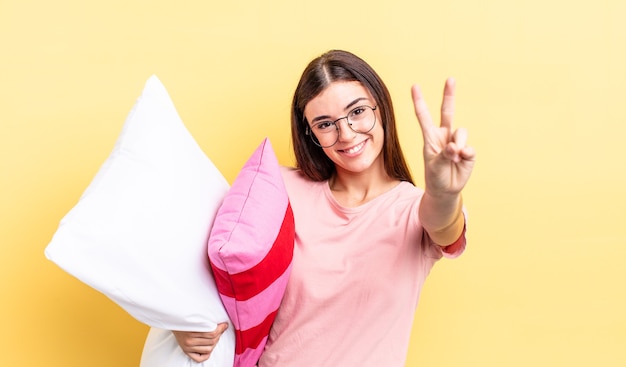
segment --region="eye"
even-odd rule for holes
[[[332,127],[334,127],[335,123],[331,121],[324,121],[315,125],[314,128],[316,130],[323,131],[328,129]]]
[[[358,107],[357,107],[351,111],[349,117],[352,118],[357,118],[357,117],[365,112],[366,112],[366,107],[362,106]]]

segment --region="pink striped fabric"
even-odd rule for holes
[[[270,329],[285,291],[291,268],[295,233],[293,216],[278,162],[268,139],[265,139],[248,160],[234,182],[217,213],[209,238],[208,252],[218,291],[235,329],[236,341],[234,367],[251,367],[255,366],[267,341]]]

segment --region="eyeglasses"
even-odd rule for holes
[[[310,136],[313,142],[319,147],[326,148],[333,146],[339,139],[339,128],[338,121],[346,119],[347,125],[353,132],[364,134],[369,132],[374,128],[376,121],[376,115],[374,111],[377,109],[377,106],[372,107],[364,105],[353,109],[345,116],[332,121],[330,120],[318,122],[311,126],[307,127],[306,134]]]

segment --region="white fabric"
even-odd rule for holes
[[[229,187],[227,181],[203,152],[183,124],[166,90],[155,75],[147,81],[142,94],[128,117],[114,149],[78,202],[62,220],[59,227],[45,251],[46,256],[66,271],[107,296],[138,320],[150,326],[170,330],[213,331],[219,323],[229,320],[218,294],[209,265],[206,250],[208,236],[216,213]],[[232,366],[235,339],[232,325],[220,339],[220,350],[212,359],[222,361],[214,366]]]
[[[155,328],[151,328],[145,343],[141,360],[140,367],[212,367],[233,366],[233,357],[228,349],[230,348],[223,342],[224,334],[218,343],[207,361],[199,363],[195,362],[184,353],[179,346],[176,339],[171,331]]]

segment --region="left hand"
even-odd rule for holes
[[[431,195],[436,196],[447,194],[458,195],[469,179],[475,162],[475,150],[471,147],[466,145],[467,141],[467,131],[461,128],[456,130],[453,129],[455,86],[455,79],[449,78],[445,84],[443,99],[441,107],[441,121],[439,127],[435,127],[419,86],[415,85],[412,88],[412,94],[416,115],[421,127],[424,143],[423,149],[425,169],[425,191]]]
[[[211,354],[218,342],[221,336],[228,327],[229,324],[227,322],[218,324],[216,330],[209,332],[198,332],[176,331],[172,331],[179,345],[185,354],[198,363],[208,360]]]

